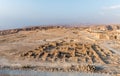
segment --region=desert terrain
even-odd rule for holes
[[[0,68],[17,69],[29,69],[41,71],[47,71],[54,72],[52,71],[72,72],[76,71],[77,72],[86,72],[103,73],[107,73],[116,75],[120,74],[120,25],[102,25],[96,26],[98,25],[95,25],[91,26],[69,26],[40,26],[24,28],[17,29],[3,30],[0,31]]]

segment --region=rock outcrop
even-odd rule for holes
[[[4,30],[0,31],[0,35],[5,35],[17,33],[20,31],[33,31],[38,29],[39,30],[44,30],[56,28],[62,28],[66,26],[35,26],[33,27],[29,27],[17,29]]]

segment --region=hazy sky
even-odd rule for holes
[[[0,30],[1,28],[10,27],[16,27],[30,25],[54,24],[71,24],[88,23],[97,23],[95,24],[103,23],[101,24],[108,23],[120,23],[120,0],[0,0]]]

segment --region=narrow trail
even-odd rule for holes
[[[119,55],[120,55],[120,51],[113,49],[115,48],[110,47],[109,43],[111,43],[111,41],[108,41],[104,42],[100,45],[103,46],[106,48],[107,48],[113,52],[114,52]],[[112,44],[114,44],[113,41]]]

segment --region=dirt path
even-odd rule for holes
[[[110,44],[114,44],[112,45],[116,44],[112,41],[106,41],[102,43],[102,47],[103,46],[114,52],[119,55],[120,55],[120,50],[117,50],[111,47]]]

